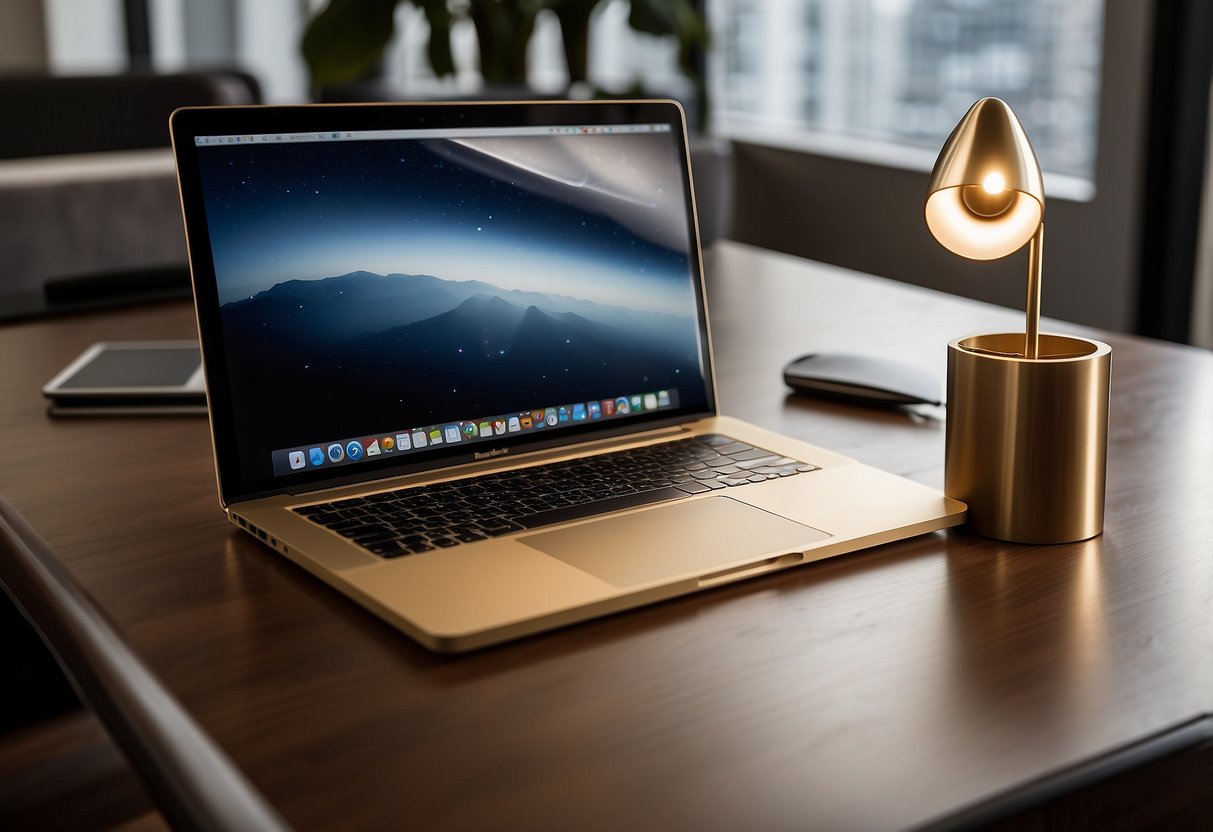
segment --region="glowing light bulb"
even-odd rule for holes
[[[985,177],[982,183],[983,189],[989,194],[996,195],[1002,192],[1005,187],[1005,178],[999,173],[995,172],[990,174]]]

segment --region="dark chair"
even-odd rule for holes
[[[168,117],[175,108],[188,105],[253,104],[261,102],[260,86],[253,76],[234,70],[169,74],[134,73],[102,76],[57,76],[28,74],[0,76],[0,110],[8,115],[0,135],[0,158],[11,158],[161,147],[169,145]]]
[[[35,628],[100,723],[67,715],[5,736],[0,751],[0,827],[12,828],[25,819],[44,828],[78,828],[105,820],[143,818],[146,828],[161,828],[165,820],[173,829],[218,832],[240,829],[289,832],[290,827],[136,655],[59,560],[49,546],[7,502],[0,497],[0,585]],[[146,791],[140,788],[115,752],[120,748]],[[97,787],[112,793],[89,796],[96,806],[74,805]],[[150,811],[147,796],[159,807],[159,817]],[[113,740],[112,745],[103,735],[100,724]],[[20,794],[7,793],[18,786]]]
[[[254,104],[262,99],[257,79],[241,71],[223,70],[169,74],[133,73],[105,76],[0,75],[0,109],[8,115],[0,135],[0,260],[7,266],[0,278],[0,317],[14,317],[188,292],[188,272],[172,163],[164,149],[170,145],[168,118],[175,108],[187,105]],[[105,155],[116,150],[127,155],[112,159]]]
[[[0,667],[0,828],[75,828],[120,825],[124,828],[212,830],[243,829],[288,830],[287,824],[142,664],[42,540],[0,498],[0,637],[9,648]],[[136,74],[96,77],[0,76],[0,105],[9,116],[0,132],[0,159],[168,147],[168,116],[179,105],[259,103],[260,89],[254,78],[237,71],[166,75]],[[180,222],[171,170],[158,179],[149,175],[145,190],[163,189],[163,205],[145,217],[135,236],[161,233],[180,241]],[[55,207],[89,204],[70,184],[55,179],[45,184],[46,200],[33,193],[27,206],[43,205],[45,216],[56,216]],[[48,245],[70,249],[70,222],[46,235]],[[140,252],[132,253],[133,263],[80,263],[91,267],[138,269]],[[71,689],[75,689],[90,711],[80,710]],[[99,210],[89,215],[98,221],[107,215]],[[38,189],[24,182],[15,191]],[[163,230],[151,221],[164,216]]]

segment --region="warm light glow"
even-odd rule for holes
[[[985,177],[982,183],[983,189],[989,194],[996,195],[1002,192],[1005,187],[1005,179],[1002,174],[995,172]]]
[[[948,249],[962,256],[978,260],[990,260],[1008,255],[1022,247],[1034,235],[1042,220],[1043,207],[1035,198],[1010,189],[1005,190],[998,201],[1005,204],[984,208],[976,204],[975,196],[984,195],[987,201],[990,197],[978,186],[964,186],[944,189],[930,195],[925,206],[926,222],[933,236]]]

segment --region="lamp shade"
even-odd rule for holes
[[[931,176],[925,208],[926,222],[933,236],[944,246],[958,255],[977,260],[991,260],[1014,253],[1031,239],[1042,222],[1044,209],[1043,179],[1037,159],[1025,132],[1010,107],[998,98],[984,98],[975,103],[953,131],[942,148]]]

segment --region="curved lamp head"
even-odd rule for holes
[[[1035,235],[1043,219],[1044,207],[1043,180],[1038,162],[1024,130],[1008,105],[997,98],[984,98],[974,104],[952,132],[941,150],[931,176],[925,208],[926,222],[932,234],[942,245],[959,255],[976,260],[991,260],[1011,254],[1020,248]]]
[[[925,220],[934,238],[954,253],[976,260],[991,260],[1011,254],[1030,242],[1024,357],[1037,359],[1044,206],[1043,178],[1033,149],[1020,123],[1008,105],[997,98],[983,98],[974,104],[954,129],[941,150],[930,179],[925,207]]]

